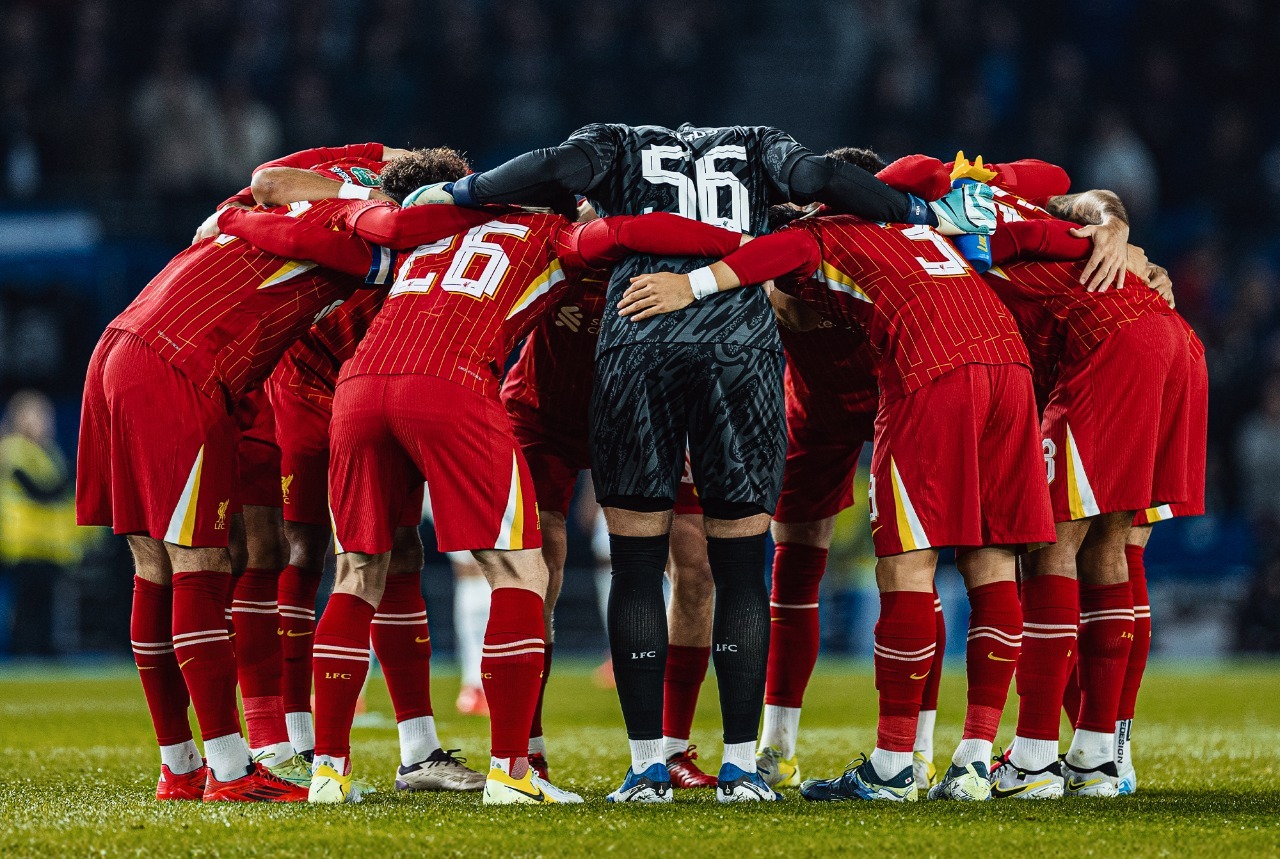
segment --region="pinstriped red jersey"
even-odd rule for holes
[[[1159,295],[1132,274],[1126,274],[1124,288],[1091,293],[1079,282],[1086,260],[1043,261],[1028,259],[995,266],[986,273],[985,278],[1016,318],[1031,357],[1037,385],[1050,388],[1061,364],[1077,361],[1093,350],[1112,332],[1149,314],[1168,314],[1173,312]],[[1024,220],[1053,218],[1047,211],[996,187],[998,230],[1009,224]]]
[[[304,259],[287,259],[267,253],[245,240],[224,234],[195,244],[175,257],[108,327],[133,332],[188,376],[205,394],[234,403],[269,374],[281,355],[299,336],[362,285],[360,278],[337,273]],[[332,200],[296,204],[281,210],[318,229],[322,237],[341,224],[351,210],[371,205],[368,201]],[[358,240],[349,247],[352,257],[363,255],[363,267],[376,255],[367,243]]]
[[[886,402],[902,397],[952,369],[967,364],[1028,364],[1028,357],[1011,314],[944,236],[927,226],[882,225],[845,215],[799,219],[778,234],[792,231],[813,237],[817,257],[806,267],[812,276],[799,285],[799,296],[826,308],[825,316],[863,329],[875,358],[880,391]],[[791,291],[796,285],[780,284]]]
[[[805,413],[807,423],[835,432],[848,431],[847,420],[850,415],[874,414],[877,410],[879,394],[875,372],[875,359],[862,332],[828,322],[810,331],[798,332],[779,325],[786,361],[785,391],[792,408],[797,408]]]
[[[589,404],[593,385],[595,355],[606,298],[605,289],[609,280],[609,270],[587,270],[575,278],[547,309],[527,338],[518,358],[508,371],[500,394],[509,411],[533,416],[548,431],[576,439],[587,437]]]
[[[551,294],[560,289],[566,278],[555,248],[569,224],[558,216],[539,214],[506,214],[456,235],[416,248],[401,265],[385,302],[353,357],[342,370],[341,379],[366,374],[425,374],[447,379],[488,396],[496,396],[505,358],[534,324]]]
[[[333,395],[341,368],[352,357],[386,297],[386,289],[358,291],[333,311],[318,321],[287,350],[272,374],[273,381],[286,386],[300,396],[327,410],[331,410]]]

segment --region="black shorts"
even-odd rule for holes
[[[609,350],[597,358],[591,413],[592,475],[599,500],[622,498],[672,502],[646,505],[643,509],[667,509],[674,504],[688,446],[694,480],[707,513],[718,518],[717,508],[753,508],[772,514],[780,493],[786,450],[782,354],[773,351],[737,345],[700,343],[636,343]]]

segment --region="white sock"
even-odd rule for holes
[[[977,739],[967,738],[961,740],[953,756],[952,764],[964,768],[967,764],[980,762],[989,767],[993,748],[993,742]]]
[[[642,774],[651,766],[656,763],[665,764],[665,759],[663,755],[663,742],[660,738],[653,740],[629,740],[632,771],[637,775]]]
[[[1113,759],[1115,752],[1115,732],[1098,732],[1076,729],[1071,745],[1066,755],[1067,764],[1074,768],[1091,769]]]
[[[777,748],[785,759],[795,757],[801,708],[794,708],[770,705],[766,704],[764,710],[763,728],[760,746],[771,746]]]
[[[893,752],[883,750],[877,747],[873,751],[869,758],[871,765],[878,776],[886,781],[895,777],[904,769],[912,767],[913,752]]]
[[[541,736],[529,738],[529,755],[541,755],[545,757],[547,753],[547,749],[545,737]]]
[[[480,665],[485,631],[488,622],[491,592],[488,582],[483,577],[466,577],[455,580],[455,601],[454,608],[458,658],[461,666],[462,682],[464,686],[478,687],[482,685]]]
[[[1118,770],[1123,770],[1128,767],[1132,767],[1132,719],[1117,721],[1114,759],[1117,765]]]
[[[334,769],[338,774],[343,775],[349,774],[350,759],[346,756],[340,756],[320,755],[315,758],[314,762],[317,769],[322,765],[327,765]]]
[[[740,743],[724,744],[722,763],[731,764],[748,773],[754,772],[756,768],[755,754],[756,750],[756,743],[751,741]]]
[[[160,747],[160,753],[162,765],[167,766],[175,776],[192,772],[200,768],[204,764],[193,739],[184,742]]]
[[[301,754],[313,751],[315,746],[314,730],[312,716],[309,711],[299,711],[297,712],[286,713],[286,723],[289,739],[294,752]]]
[[[689,746],[689,742],[688,738],[678,738],[663,736],[663,750],[664,760],[669,759],[673,756],[686,752]]]
[[[914,751],[921,753],[929,762],[933,760],[934,745],[933,741],[937,710],[922,710],[918,719]]]
[[[212,770],[215,778],[221,782],[226,782],[246,776],[252,766],[248,748],[242,735],[237,733],[211,739],[205,741],[205,754],[208,765]]]
[[[294,755],[291,743],[287,742],[282,742],[267,746],[250,749],[250,754],[252,759],[259,762],[268,767],[273,767],[282,764]]]
[[[1028,771],[1036,771],[1044,769],[1057,759],[1059,747],[1058,741],[1051,740],[1030,739],[1015,735],[1010,756],[1010,761],[1015,767]]]
[[[435,751],[442,748],[437,735],[433,715],[407,719],[397,724],[402,765],[406,767],[424,761]]]

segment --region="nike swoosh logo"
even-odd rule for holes
[[[541,788],[538,788],[536,792],[531,792],[523,790],[513,785],[507,785],[510,789],[520,794],[536,800],[542,801],[547,798]]]
[[[910,679],[917,680],[924,679],[928,677],[929,671],[919,675],[914,674],[910,675]]]
[[[428,643],[430,640],[429,636],[424,638],[422,637],[415,637],[415,642],[420,644],[424,643]]]
[[[296,637],[304,637],[312,634],[311,631],[296,632],[292,630],[288,630],[286,633],[287,637],[293,638]]]
[[[1073,779],[1068,781],[1067,785],[1069,789],[1075,791],[1100,783],[1102,779],[1096,779],[1085,781],[1084,780],[1078,781]]]
[[[179,669],[181,669],[192,661],[194,661],[195,657],[193,657],[179,663]]]
[[[1049,784],[1051,780],[1043,780],[1006,789],[993,785],[991,791],[992,796],[998,798],[1005,798],[1017,796],[1029,790],[1035,789]]]
[[[994,652],[988,652],[988,659],[995,661],[1006,662],[1014,662],[1016,659],[1005,658],[999,657],[994,654]]]

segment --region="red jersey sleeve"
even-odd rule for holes
[[[343,273],[364,277],[382,262],[365,241],[350,233],[338,232],[317,224],[286,215],[266,212],[257,212],[230,207],[219,216],[219,230],[229,235],[237,236],[270,253],[284,258],[308,260]]]
[[[656,256],[723,257],[735,251],[741,244],[741,233],[728,230],[670,213],[651,213],[637,216],[613,216],[594,220],[585,224],[572,224],[562,231],[563,238],[557,251],[563,263],[573,267],[595,268],[613,265],[633,253],[651,254]]]
[[[383,144],[377,143],[365,143],[336,147],[322,147],[300,151],[260,165],[254,169],[254,173],[267,168],[278,167],[286,167],[308,169],[327,162],[360,159],[378,161],[382,160]]]
[[[951,189],[950,168],[938,159],[923,155],[909,155],[895,161],[877,173],[877,177],[892,187],[902,192],[912,194],[926,201],[936,200],[946,195]]]
[[[999,265],[1018,260],[1058,261],[1083,259],[1092,252],[1091,239],[1075,237],[1069,231],[1077,225],[1056,219],[1043,219],[1010,222],[1003,224],[991,236],[992,263]]]
[[[988,165],[998,174],[991,183],[1036,205],[1043,205],[1049,198],[1066,194],[1070,187],[1070,178],[1065,169],[1053,164],[1035,159],[1021,159],[1013,162]]]
[[[816,271],[821,263],[821,249],[816,239],[807,230],[783,230],[753,240],[724,258],[723,262],[731,268],[742,284],[759,284],[771,279],[782,278],[804,280]]]
[[[396,249],[409,249],[460,233],[490,221],[508,209],[476,209],[440,204],[414,206],[402,208],[392,203],[377,203],[356,210],[347,217],[347,226],[361,237],[379,245]]]

